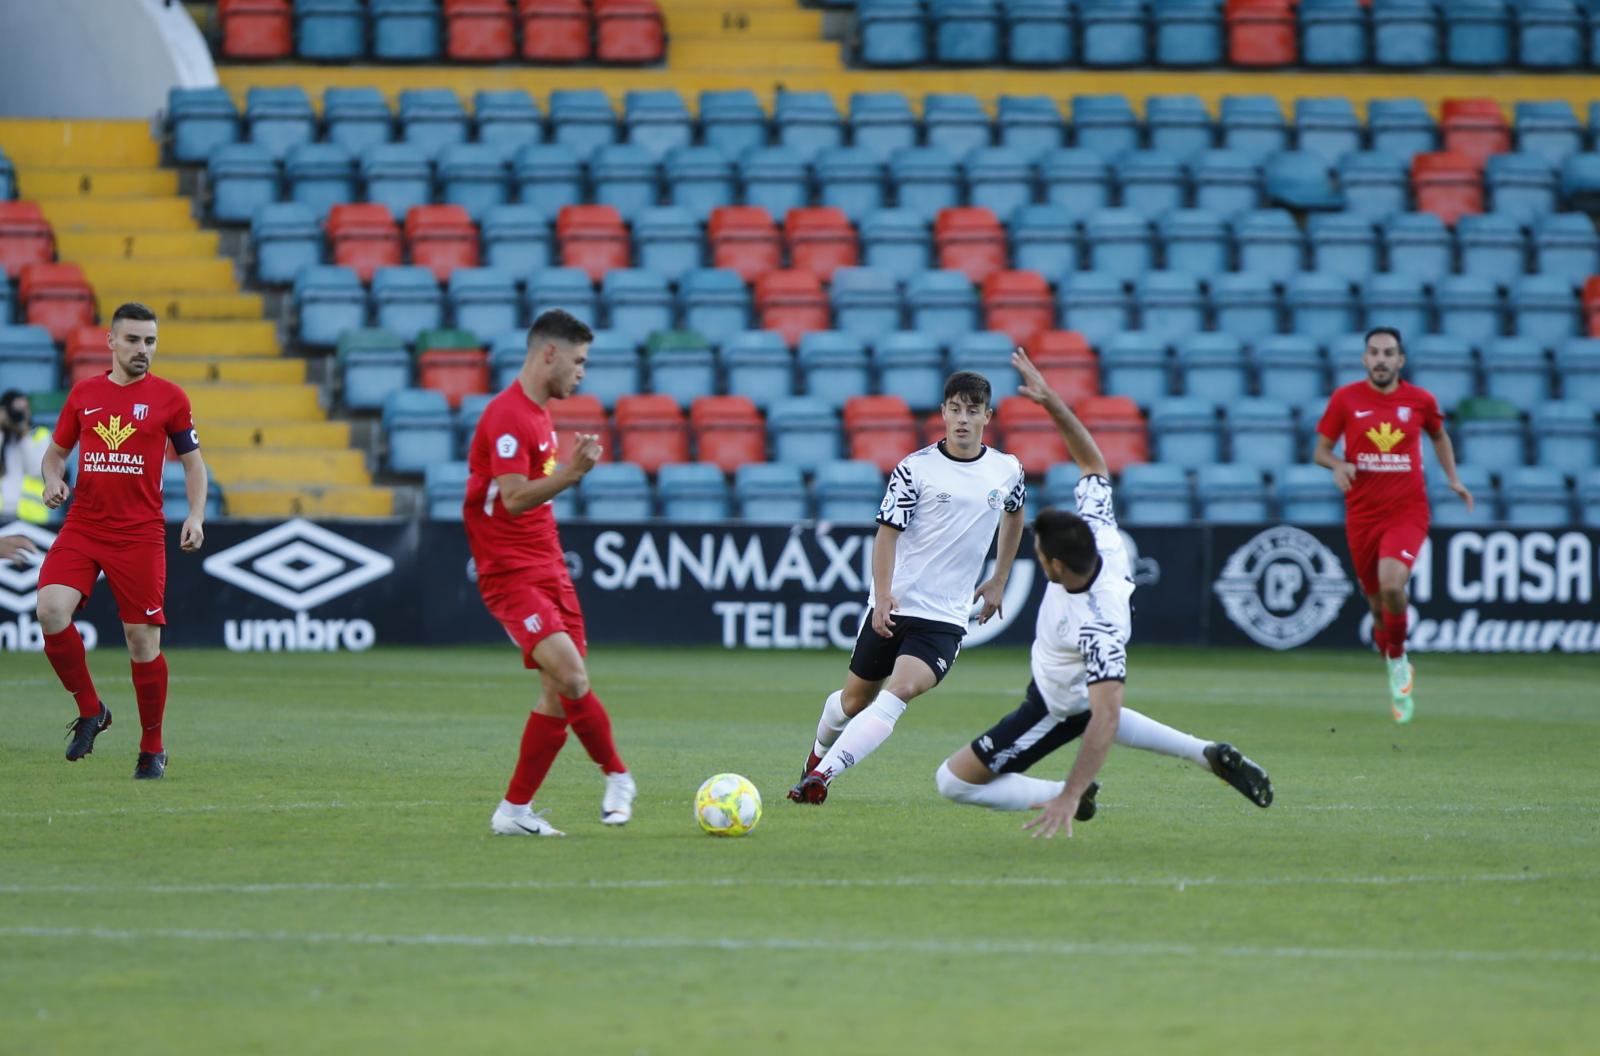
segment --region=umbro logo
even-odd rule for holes
[[[939,657],[936,661],[937,666],[942,673],[948,670],[948,662],[943,657]]]
[[[50,547],[56,538],[55,533],[35,524],[18,520],[0,527],[0,536],[19,534],[28,538],[38,547],[39,553],[19,553],[15,560],[22,562],[16,565],[11,561],[0,561],[0,606],[18,614],[33,613],[37,604],[37,589],[40,569],[45,551]]]
[[[937,502],[942,503],[947,503],[951,501],[952,495],[947,492],[940,492],[935,497]]]
[[[304,612],[390,574],[394,566],[392,558],[303,519],[294,519],[207,558],[202,566],[208,574],[290,610]]]

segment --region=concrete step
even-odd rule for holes
[[[212,422],[220,424],[266,420],[290,422],[313,422],[326,420],[326,414],[320,402],[318,389],[309,385],[195,385],[187,387],[194,415],[203,431]]]
[[[23,118],[0,119],[0,143],[4,144],[7,155],[17,165],[60,167],[132,167],[155,168],[160,164],[160,151],[147,120],[66,120]]]
[[[275,324],[264,320],[248,321],[206,322],[181,321],[161,324],[158,331],[158,348],[169,356],[206,357],[272,356],[280,353]]]
[[[244,384],[300,384],[306,381],[306,361],[287,357],[212,359],[198,358],[163,358],[160,364],[159,374],[184,386],[198,383],[239,385]]]
[[[208,424],[201,438],[202,445],[236,449],[261,448],[284,450],[318,448],[343,448],[351,446],[352,434],[351,423],[343,421],[293,422],[271,421],[247,422],[231,421]]]
[[[225,511],[231,516],[247,518],[281,518],[297,516],[336,518],[341,517],[386,517],[395,513],[395,489],[376,486],[311,487],[297,488],[260,486],[224,489]]]
[[[213,293],[186,292],[180,293],[157,293],[132,286],[120,287],[97,287],[96,294],[100,317],[108,320],[118,305],[131,301],[145,303],[157,313],[163,326],[179,321],[260,321],[264,315],[262,294],[253,292]]]
[[[337,485],[364,485],[372,483],[364,455],[352,449],[299,449],[282,451],[259,448],[223,448],[208,444],[204,456],[213,474],[226,491],[230,485],[282,487],[286,485],[299,486],[309,482],[318,486]]]
[[[48,197],[37,200],[41,211],[58,233],[67,230],[86,230],[117,234],[125,234],[149,231],[189,231],[198,229],[191,202],[187,198],[154,196],[145,198],[111,199],[79,196],[75,197]]]
[[[142,260],[184,258],[217,258],[220,240],[217,231],[149,232],[133,234],[95,233],[84,231],[65,231],[57,236],[58,256],[64,260],[80,261],[89,258]]]
[[[125,288],[146,288],[152,300],[160,300],[162,292],[205,292],[228,293],[239,289],[232,260],[212,256],[163,259],[158,265],[142,260],[119,258],[83,258],[77,260],[92,285]]]
[[[85,197],[114,199],[176,196],[179,189],[178,173],[172,170],[152,169],[73,168],[33,167],[18,167],[19,197],[34,199],[45,197]]]

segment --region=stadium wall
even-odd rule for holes
[[[444,522],[322,522],[299,519],[273,524],[221,523],[208,527],[205,557],[184,555],[169,532],[167,644],[244,651],[361,651],[379,644],[499,643],[506,636],[482,609],[461,525]],[[872,525],[604,524],[578,522],[562,527],[568,562],[584,604],[589,640],[597,644],[718,644],[731,649],[843,649],[855,636],[867,591]],[[1371,644],[1370,615],[1347,569],[1341,529],[1256,526],[1140,528],[1125,536],[1133,555],[1135,644],[1353,648]],[[1411,590],[1416,607],[1409,647],[1416,652],[1600,652],[1596,598],[1600,531],[1436,530],[1420,554]],[[1031,539],[1024,539],[1000,618],[970,633],[966,647],[1028,644],[1045,583],[1031,558]],[[40,649],[43,641],[32,615],[38,566],[18,570],[0,564],[0,649]],[[86,638],[114,644],[120,637],[110,591],[99,589],[81,618]],[[55,539],[48,529],[15,523],[0,532],[23,531],[45,548]]]

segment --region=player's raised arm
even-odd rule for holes
[[[1013,354],[1012,365],[1022,377],[1024,383],[1018,388],[1021,394],[1045,407],[1066,442],[1070,455],[1083,474],[1109,478],[1109,470],[1102,453],[1088,430],[1067,405],[1064,399],[1049,386],[1038,369],[1019,347]]]
[[[520,473],[504,473],[495,477],[501,500],[507,511],[513,514],[519,514],[551,500],[562,491],[577,484],[597,463],[603,455],[603,448],[596,434],[577,434],[572,458],[548,476],[532,478]]]

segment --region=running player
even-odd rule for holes
[[[37,609],[46,655],[66,690],[75,697],[80,716],[71,724],[66,759],[73,762],[93,752],[96,737],[112,724],[112,714],[100,699],[89,672],[83,641],[73,622],[103,571],[115,596],[131,660],[132,678],[142,729],[134,778],[162,779],[167,763],[162,730],[168,687],[168,668],[159,643],[166,618],[164,596],[166,561],[161,475],[169,442],[184,469],[188,514],[180,530],[180,549],[189,554],[201,549],[208,479],[188,398],[180,387],[150,372],[157,345],[157,316],[143,304],[126,303],[113,313],[108,339],[114,361],[110,372],[78,382],[68,395],[42,463],[45,505],[59,509],[71,491],[64,478],[67,456],[76,444],[79,450],[77,493],[62,529],[47,553],[40,570]]]
[[[958,657],[973,603],[981,598],[980,624],[998,612],[1022,532],[1026,494],[1023,469],[1016,458],[983,444],[983,432],[992,414],[990,384],[982,375],[958,371],[947,380],[941,409],[947,438],[911,454],[894,469],[880,508],[873,552],[869,619],[862,622],[843,688],[827,697],[801,781],[787,794],[793,802],[819,804],[826,800],[830,782],[842,771],[860,763],[889,737],[908,702],[940,683]],[[973,591],[998,524],[995,574]]]
[[[1413,714],[1413,669],[1405,652],[1408,607],[1407,586],[1413,565],[1428,534],[1430,512],[1424,480],[1420,434],[1428,434],[1450,487],[1472,510],[1474,498],[1459,479],[1453,448],[1434,395],[1401,379],[1406,358],[1400,333],[1391,327],[1376,327],[1367,333],[1363,362],[1368,378],[1340,387],[1333,394],[1317,428],[1316,464],[1333,470],[1335,484],[1345,495],[1347,536],[1356,576],[1372,611],[1374,640],[1387,663],[1392,715],[1397,723],[1409,723]],[[1334,453],[1334,445],[1343,440],[1343,458]]]
[[[603,455],[598,436],[580,433],[566,465],[558,465],[558,440],[546,404],[573,395],[582,379],[593,331],[570,314],[556,309],[539,315],[528,332],[526,360],[515,382],[488,403],[474,433],[468,457],[470,473],[464,504],[465,527],[484,604],[522,651],[524,666],[539,671],[542,689],[523,731],[519,757],[505,796],[491,818],[491,831],[501,835],[562,836],[562,832],[530,808],[533,798],[567,738],[569,724],[605,777],[600,818],[610,826],[628,822],[637,789],[614,745],[609,714],[590,687],[584,660],[587,649],[583,613],[566,564],[550,500],[579,482]]]
[[[1072,835],[1072,820],[1086,821],[1095,814],[1096,777],[1114,743],[1186,759],[1224,779],[1261,808],[1271,804],[1273,788],[1265,772],[1229,744],[1202,741],[1123,706],[1133,584],[1127,553],[1115,520],[1108,467],[1092,435],[1019,348],[1012,361],[1024,381],[1019,391],[1048,410],[1083,475],[1075,488],[1077,512],[1045,508],[1035,519],[1035,554],[1049,581],[1038,615],[1031,657],[1032,680],[1019,707],[945,761],[935,775],[940,794],[955,802],[1016,811],[1043,808],[1025,827],[1037,836]],[[1024,776],[1024,770],[1080,736],[1083,741],[1065,783]]]

